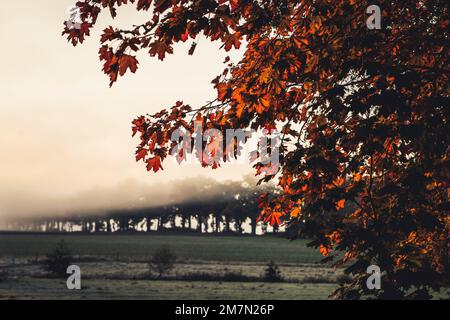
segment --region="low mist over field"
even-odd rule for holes
[[[196,202],[209,201],[214,198],[219,200],[225,193],[229,194],[255,185],[255,178],[247,177],[244,182],[228,181],[219,182],[215,180],[202,177],[171,181],[166,183],[145,184],[134,180],[127,180],[110,188],[95,188],[67,196],[53,196],[40,194],[36,192],[28,192],[21,190],[9,189],[2,186],[0,190],[0,227],[8,222],[13,222],[18,219],[48,216],[66,216],[79,213],[86,214],[97,214],[116,209],[128,209],[146,207],[154,207],[171,204],[195,201]]]

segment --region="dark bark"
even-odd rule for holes
[[[256,218],[252,217],[251,220],[251,233],[252,235],[256,235],[256,226],[257,228]]]

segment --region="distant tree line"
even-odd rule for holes
[[[260,190],[263,188],[241,188],[231,190],[224,190],[221,199],[195,200],[178,204],[164,205],[165,206],[111,210],[107,212],[97,213],[86,212],[68,216],[49,216],[42,218],[18,222],[10,225],[9,229],[24,231],[69,232],[101,233],[124,232],[156,232],[173,231],[184,232],[241,234],[246,232],[255,235],[257,231],[257,226],[260,209],[257,201],[262,192],[274,192],[274,190]],[[268,231],[263,223],[261,227],[263,232]],[[271,230],[275,232],[279,229],[275,226]]]

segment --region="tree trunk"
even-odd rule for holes
[[[231,221],[230,216],[226,215],[225,216],[225,228],[226,232],[230,232],[231,230],[231,224],[230,226]]]
[[[252,235],[256,235],[256,226],[257,228],[256,218],[251,218],[251,233]]]
[[[215,233],[219,233],[220,223],[219,225],[220,221],[219,223],[220,220],[218,216],[216,215],[214,215],[214,221]]]
[[[96,221],[95,222],[95,231],[96,233],[100,232],[101,226],[103,223],[103,221],[102,220],[98,220]]]
[[[158,218],[158,230],[159,232],[163,230],[163,223],[162,221],[163,219],[160,215]]]

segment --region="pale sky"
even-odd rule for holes
[[[242,175],[251,171],[250,166],[243,164],[229,165],[217,170],[203,169],[198,165],[179,166],[171,161],[164,163],[165,170],[156,174],[147,173],[144,164],[134,162],[134,152],[137,141],[131,138],[131,121],[138,115],[156,112],[180,100],[198,107],[214,97],[214,90],[210,81],[223,70],[223,61],[227,53],[218,51],[219,43],[211,44],[206,38],[201,39],[193,57],[187,54],[190,44],[178,45],[175,49],[175,53],[162,62],[141,53],[138,73],[122,77],[111,89],[107,76],[101,72],[102,65],[98,58],[99,38],[101,31],[110,24],[124,28],[140,22],[146,16],[138,13],[131,4],[118,11],[118,17],[114,22],[106,12],[102,13],[92,34],[83,45],[74,48],[61,35],[68,8],[76,0],[22,0],[2,2],[0,13],[1,72],[0,77],[0,224],[2,216],[16,214],[10,210],[18,200],[32,206],[34,201],[45,211],[45,199],[74,196],[95,189],[107,189],[133,181],[139,185],[157,185],[163,181],[203,175],[218,179],[239,179]]]

